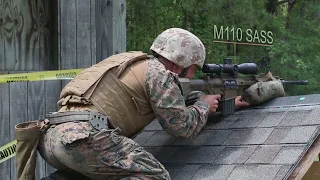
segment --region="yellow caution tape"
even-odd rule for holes
[[[16,145],[17,141],[15,140],[1,147],[0,148],[0,163],[1,163],[7,160],[16,155]]]
[[[72,79],[76,76],[82,71],[85,69],[71,69],[69,70],[63,70],[43,71],[26,73],[10,74],[6,74],[0,75],[0,83],[22,82],[32,81],[51,80],[65,80]]]
[[[85,69],[71,69],[69,70],[61,70],[43,71],[26,73],[8,74],[4,74],[0,75],[0,85],[1,83],[22,82],[34,81],[51,80],[65,80],[72,79],[76,76],[82,71]],[[0,163],[1,163],[7,160],[16,155],[16,145],[17,141],[15,140],[1,147],[0,148]]]

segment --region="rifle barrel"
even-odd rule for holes
[[[308,84],[308,80],[296,80],[298,81],[289,80],[287,81],[285,80],[280,81],[283,83],[281,84],[290,84],[303,85],[307,85]]]

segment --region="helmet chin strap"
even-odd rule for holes
[[[188,67],[183,69],[183,71],[178,75],[180,78],[184,78],[187,74],[190,67],[191,66]],[[164,60],[158,57],[160,56],[156,53],[154,53],[154,57],[156,57],[158,61],[162,63],[162,64],[166,64],[162,61]]]
[[[180,78],[184,78],[187,74],[189,69],[189,67],[185,68],[183,70],[179,75]]]

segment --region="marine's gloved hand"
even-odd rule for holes
[[[198,99],[205,102],[209,104],[209,113],[213,113],[217,111],[216,110],[218,109],[218,103],[219,103],[218,101],[221,97],[221,95],[219,94],[215,95],[203,95]]]
[[[207,95],[203,92],[199,91],[191,91],[187,96],[185,101],[187,106],[194,104],[197,100],[200,100],[206,102],[208,105],[209,103],[209,112],[216,112],[216,111],[218,107],[218,101],[221,97],[221,95]]]
[[[245,101],[250,103],[250,105],[255,105],[260,104],[264,102],[268,101],[274,98],[279,97],[285,96],[285,92],[282,84],[280,80],[271,80],[273,81],[259,82],[258,82],[252,85],[244,91],[243,98]]]
[[[250,104],[247,102],[243,100],[242,101],[242,96],[237,96],[235,99],[235,109],[238,109],[244,107],[248,107]]]

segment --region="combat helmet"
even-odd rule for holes
[[[186,30],[179,28],[169,28],[157,36],[150,48],[153,51],[165,58],[184,68],[186,68],[196,63],[201,69],[205,60],[205,48],[201,40],[192,33]]]

